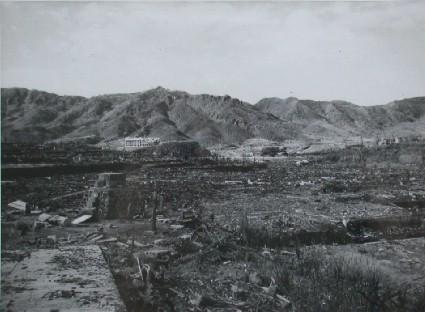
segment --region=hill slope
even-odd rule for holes
[[[159,137],[163,140],[195,140],[205,145],[223,144],[237,144],[251,138],[260,138],[279,141],[289,138],[312,139],[322,138],[337,139],[355,136],[392,136],[425,135],[425,96],[397,101],[385,105],[364,107],[341,101],[323,101],[301,100],[294,98],[281,99],[277,98],[266,98],[253,105],[228,96],[193,95],[180,91],[173,91],[159,87],[154,89],[138,93],[102,95],[89,98],[77,96],[62,96],[41,91],[18,88],[1,89],[2,113],[2,142],[36,142],[40,143],[55,140],[70,140],[93,135],[99,141],[108,141],[130,136],[152,136]]]
[[[317,138],[330,137],[328,138],[358,136],[392,136],[425,135],[425,97],[419,97],[392,102],[386,105],[372,106],[359,106],[343,101],[323,101],[301,100],[294,98],[281,99],[279,98],[269,98],[263,99],[255,105],[258,109],[266,113],[270,113],[283,120],[295,124],[307,137]]]
[[[227,96],[193,95],[178,91],[172,91],[160,87],[141,93],[104,95],[88,98],[72,96],[61,96],[40,91],[17,88],[3,89],[1,94],[2,106],[2,142],[44,142],[57,139],[69,139],[87,136],[97,136],[101,141],[113,140],[128,136],[157,136],[164,140],[175,140],[194,139],[205,145],[221,143],[239,143],[251,137],[261,137],[273,140],[282,140],[289,137],[288,132],[291,125],[267,113],[262,112],[252,105]]]

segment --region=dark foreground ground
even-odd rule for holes
[[[26,308],[19,304],[29,295],[27,311],[32,311],[42,302],[53,311],[57,299],[59,311],[92,309],[119,311],[121,299],[128,311],[425,311],[425,175],[424,164],[413,157],[411,162],[393,156],[401,150],[387,148],[374,153],[372,158],[358,151],[304,156],[291,156],[263,164],[222,163],[190,161],[153,163],[126,171],[126,185],[117,189],[110,189],[101,206],[115,212],[116,218],[75,225],[39,221],[40,216],[11,214],[6,204],[17,199],[36,203],[45,213],[61,215],[73,221],[86,207],[98,178],[96,173],[13,178],[2,182],[2,299],[4,310],[21,311]],[[88,258],[82,261],[88,282],[82,276],[78,282],[72,272],[58,269],[61,257],[44,262],[40,275],[61,274],[59,278],[47,278],[46,283],[66,292],[55,292],[32,280],[37,278],[37,272],[26,281],[16,274],[16,268],[36,267],[39,256],[65,252],[71,248],[98,250],[96,261]],[[104,266],[109,268],[102,279],[96,275]],[[152,213],[156,214],[156,229],[152,227]],[[109,272],[114,276],[109,282],[103,282]]]

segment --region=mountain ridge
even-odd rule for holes
[[[303,130],[311,135],[320,134],[319,136],[331,136],[330,131],[339,131],[341,136],[349,136],[353,135],[370,136],[379,135],[379,132],[384,132],[383,137],[387,131],[390,135],[395,135],[393,127],[406,122],[419,122],[419,134],[423,136],[423,124],[425,124],[425,97],[417,97],[394,101],[384,105],[368,106],[362,106],[339,100],[337,101],[324,101],[302,100],[292,97],[286,99],[274,98],[266,98],[261,100],[255,104],[261,111],[270,113],[285,121],[298,124]],[[412,131],[408,134],[404,133],[403,135],[413,135]]]
[[[425,135],[425,97],[419,97],[394,101],[384,105],[370,106],[361,106],[340,100],[324,101],[302,100],[292,97],[285,99],[275,98],[265,98],[253,105],[228,95],[220,96],[205,94],[190,94],[186,92],[159,87],[142,92],[107,94],[89,97],[60,95],[43,91],[20,88],[1,88],[2,112],[2,142],[34,142],[41,143],[57,140],[70,140],[86,136],[96,136],[100,142],[120,139],[127,136],[157,136],[164,140],[195,140],[204,145],[225,144],[239,144],[250,138],[263,138],[268,140],[281,141],[288,139],[340,138],[351,136],[373,136],[381,132]]]
[[[2,141],[14,142],[44,142],[61,138],[67,139],[91,135],[99,136],[100,140],[113,140],[128,136],[144,135],[155,136],[168,140],[194,139],[206,145],[221,143],[239,143],[251,137],[263,136],[278,140],[286,139],[285,134],[278,130],[286,127],[285,123],[260,111],[251,105],[229,96],[194,95],[181,91],[173,91],[163,88],[157,88],[129,94],[100,95],[88,98],[75,96],[61,96],[41,91],[18,88],[16,89],[2,89]]]

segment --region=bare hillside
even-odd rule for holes
[[[228,96],[194,95],[179,91],[171,91],[160,87],[141,93],[104,95],[89,98],[57,95],[35,90],[21,89],[2,89],[2,142],[44,142],[50,140],[76,138],[86,136],[96,136],[101,140],[112,140],[128,136],[157,136],[165,140],[176,140],[193,139],[207,145],[221,143],[238,143],[253,137],[261,137],[279,140],[287,138],[289,124],[267,113],[263,113],[254,106]]]
[[[342,101],[323,101],[301,100],[292,97],[287,99],[273,98],[267,98],[263,99],[256,104],[257,108],[266,113],[270,113],[283,120],[297,125],[306,136],[313,137],[330,137],[367,136],[374,136],[378,135],[387,136],[398,135],[402,136],[413,135],[425,135],[425,97],[420,97],[391,102],[387,105],[371,106],[360,106]]]
[[[90,136],[100,141],[116,140],[128,136],[155,136],[165,140],[195,140],[204,145],[225,144],[238,144],[250,138],[259,138],[276,141],[292,138],[302,139],[311,138],[342,138],[356,136],[392,136],[425,135],[425,97],[412,98],[393,102],[386,105],[365,107],[342,101],[314,101],[310,100],[267,98],[253,105],[228,96],[193,95],[180,91],[173,91],[159,87],[154,89],[138,93],[102,95],[89,98],[77,96],[62,96],[41,91],[18,88],[2,89],[2,142],[45,142],[55,140],[69,140]]]

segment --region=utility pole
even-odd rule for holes
[[[152,212],[152,218],[151,220],[152,230],[155,234],[157,231],[156,221],[157,217],[157,207],[158,203],[157,186],[156,182],[155,180],[154,185],[153,199]]]

